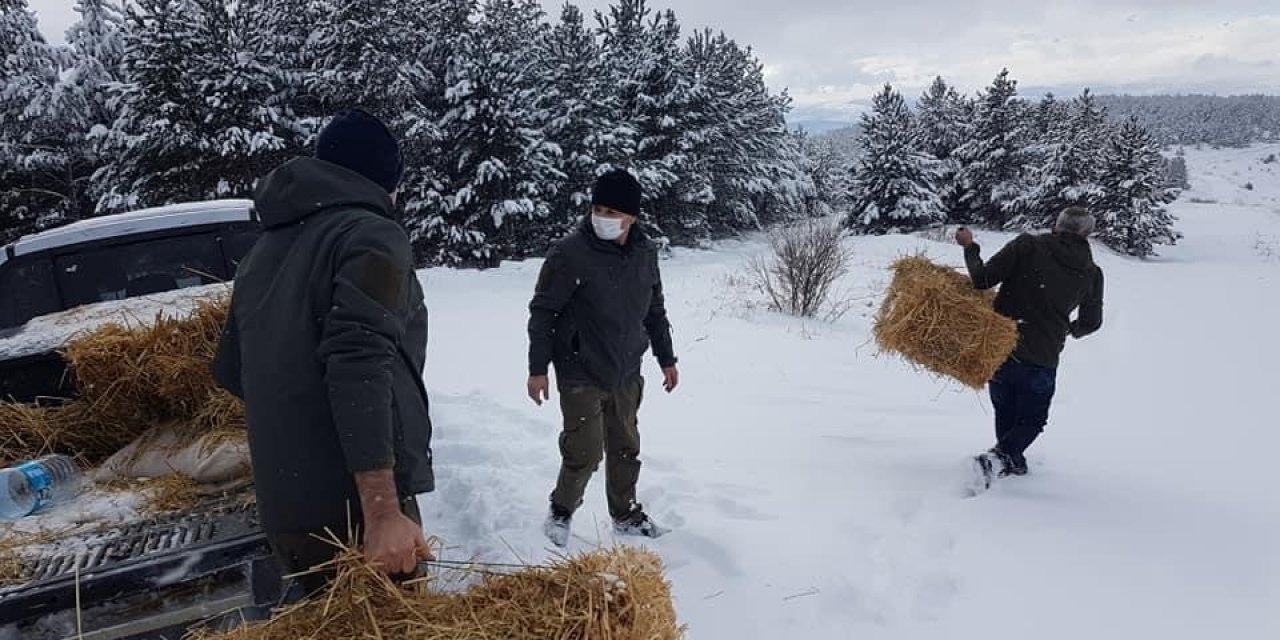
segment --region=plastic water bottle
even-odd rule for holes
[[[12,520],[24,517],[49,505],[73,499],[78,493],[82,482],[82,472],[72,458],[62,455],[50,455],[9,468],[0,469],[0,520]]]

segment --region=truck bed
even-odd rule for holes
[[[247,493],[212,500],[188,512],[158,516],[89,531],[60,542],[59,549],[74,549],[46,554],[22,562],[21,585],[0,590],[0,639],[34,640],[76,638],[88,640],[153,639],[177,640],[191,623],[225,616],[234,620],[258,615],[256,605],[271,605],[280,598],[280,573],[258,524],[256,507]]]

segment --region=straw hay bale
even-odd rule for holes
[[[678,625],[661,560],[650,551],[620,546],[560,560],[549,566],[529,567],[508,575],[489,574],[466,592],[450,593],[420,583],[409,588],[401,587],[364,563],[358,553],[348,550],[335,561],[336,579],[326,592],[277,613],[271,621],[221,633],[195,631],[188,640],[274,640],[376,638],[403,640],[574,640],[675,640],[683,637],[684,629]]]
[[[161,514],[189,510],[200,504],[206,498],[206,493],[198,482],[191,478],[182,474],[176,473],[152,479],[129,479],[113,480],[97,483],[100,489],[111,492],[136,493],[143,495],[144,499],[140,512],[150,514]]]
[[[937,374],[951,377],[972,388],[981,389],[1013,352],[1018,342],[1018,329],[1015,321],[996,312],[993,307],[994,292],[976,290],[968,277],[952,269],[935,264],[922,256],[909,256],[897,260],[892,267],[894,277],[875,322],[874,337],[881,350],[896,354]]]
[[[25,583],[27,579],[23,572],[23,563],[22,559],[15,550],[21,536],[6,537],[0,540],[0,589]]]
[[[80,396],[58,407],[41,407],[0,403],[0,461],[13,462],[52,452],[76,456],[85,464],[93,466],[160,424],[181,424],[186,444],[210,433],[244,431],[243,404],[216,386],[210,369],[230,301],[226,295],[198,302],[192,315],[182,318],[158,314],[151,324],[107,324],[69,342],[63,354]]]
[[[152,324],[136,327],[115,324],[107,325],[71,343],[63,354],[75,379],[80,399],[90,405],[102,425],[134,431],[141,422],[148,427],[171,421],[190,422],[218,390],[211,374],[210,365],[216,352],[220,332],[226,318],[228,301],[225,296],[211,301],[201,301],[190,317],[178,318],[158,314]],[[236,416],[224,415],[223,420],[234,420]]]
[[[11,523],[0,523],[5,526],[0,526],[0,588],[7,588],[21,585],[30,581],[31,577],[27,569],[30,562],[43,546],[57,543],[80,530],[80,526],[74,525],[30,531],[14,529]]]

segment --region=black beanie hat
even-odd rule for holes
[[[339,111],[322,130],[318,136],[316,154],[318,159],[337,164],[360,174],[383,187],[389,193],[395,191],[404,173],[404,165],[398,142],[383,122],[374,115],[359,109]]]
[[[621,169],[614,169],[598,177],[593,188],[591,204],[605,206],[623,213],[639,217],[642,194],[641,187],[637,179],[628,172]]]

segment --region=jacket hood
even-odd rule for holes
[[[1085,271],[1094,265],[1089,241],[1084,237],[1070,233],[1055,232],[1046,236],[1046,245],[1054,259],[1065,268],[1075,271]]]
[[[302,157],[290,161],[274,170],[258,183],[254,196],[255,207],[266,229],[286,226],[306,218],[321,210],[340,207],[351,207],[371,210],[389,218],[393,217],[394,206],[390,196],[383,187],[357,173],[336,164],[308,157]]]

